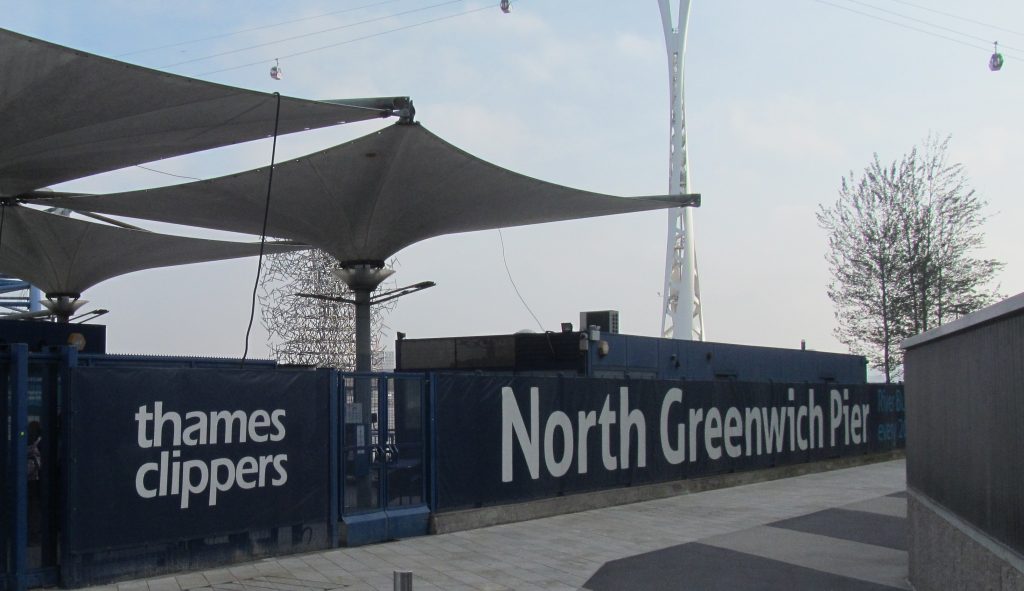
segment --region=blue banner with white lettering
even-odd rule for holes
[[[575,493],[773,467],[902,448],[905,442],[902,386],[748,383],[727,381],[695,382],[443,374],[436,377],[436,509],[444,511],[524,501]]]
[[[67,413],[69,528],[70,551],[75,554],[125,547],[216,536],[262,528],[326,521],[328,513],[329,435],[329,374],[311,371],[290,371],[139,368],[78,368],[72,371]]]

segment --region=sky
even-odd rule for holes
[[[1001,259],[1000,291],[1006,297],[1024,291],[1024,208],[1017,179],[1024,148],[1024,2],[984,0],[967,4],[950,0],[693,0],[685,66],[685,102],[691,190],[704,196],[694,222],[706,336],[711,341],[768,346],[847,352],[834,335],[833,307],[827,296],[826,236],[816,223],[817,207],[835,202],[842,177],[861,172],[876,152],[883,161],[894,161],[931,134],[951,135],[951,158],[964,165],[971,185],[988,203],[984,257]],[[411,95],[419,122],[448,141],[501,167],[568,186],[627,197],[668,192],[669,81],[658,2],[519,1],[504,15],[495,1],[395,0],[154,2],[141,0],[19,2],[0,0],[0,26],[81,50],[219,83],[311,99]],[[578,323],[580,310],[619,310],[622,333],[659,335],[668,214],[653,212],[440,237],[410,246],[397,254],[398,285],[434,280],[437,287],[401,299],[386,320],[389,341],[397,329],[412,338],[511,333],[521,329],[558,330],[560,322]],[[104,282],[85,293],[91,308],[107,308],[108,352],[238,357],[242,354],[256,259],[139,272]],[[269,140],[146,165],[168,173],[207,178],[267,165],[271,153]],[[374,121],[283,137],[278,142],[278,160],[295,157],[372,132],[388,123]],[[134,167],[68,183],[57,188],[87,192],[121,191],[177,183],[180,179]],[[252,355],[267,356],[266,333],[257,320],[251,340]],[[990,72],[986,65],[996,39],[1007,60],[1002,72]],[[285,73],[280,82],[268,76],[276,57]],[[219,237],[214,232],[174,229],[175,233]]]

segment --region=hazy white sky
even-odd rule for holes
[[[692,189],[703,194],[703,206],[694,213],[706,333],[714,341],[777,346],[846,351],[832,336],[834,321],[826,289],[825,237],[814,220],[817,204],[833,202],[842,176],[862,169],[876,151],[884,161],[897,158],[930,133],[952,134],[952,156],[965,165],[973,186],[990,203],[986,255],[1007,263],[1000,282],[1005,296],[1024,291],[1023,209],[1017,179],[1024,156],[1024,49],[1024,4],[1014,0],[857,0],[693,0],[686,65],[686,104]],[[126,61],[228,84],[313,99],[407,94],[415,100],[418,121],[457,146],[518,172],[575,187],[627,196],[665,193],[668,186],[668,78],[660,18],[656,1],[607,2],[520,0],[507,16],[491,1],[400,0],[150,2],[139,0],[5,2],[0,26],[86,51],[111,56],[343,10],[350,12],[122,57]],[[654,336],[659,330],[667,218],[661,212],[504,230],[507,262],[517,286],[547,330],[577,319],[580,310],[618,309],[625,333]],[[249,260],[142,272],[104,282],[84,295],[96,307],[108,308],[108,349],[113,352],[240,356],[257,261]],[[387,324],[413,337],[505,333],[537,326],[516,296],[505,270],[497,231],[439,237],[410,247],[399,253],[398,284],[435,280],[439,286],[401,300]],[[270,142],[259,143],[152,164],[162,171],[204,178],[267,164]],[[293,157],[370,132],[384,123],[369,122],[279,140],[279,159]],[[137,168],[67,184],[69,190],[112,191],[167,184],[175,179]],[[333,31],[172,67],[177,63],[335,27]],[[972,47],[863,16],[840,6],[958,39]],[[1003,72],[991,73],[986,64],[996,39],[1007,59]],[[372,35],[476,8],[481,11],[395,32]],[[257,326],[251,343],[256,355],[267,355],[265,332]],[[274,82],[267,73],[275,57],[280,57],[285,79]],[[936,10],[1003,27],[995,29],[940,14]],[[337,47],[293,57],[281,57],[334,43]]]

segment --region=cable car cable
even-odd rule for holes
[[[956,19],[987,27],[1019,36],[1024,37],[1024,33],[996,25],[991,24],[932,8],[904,0],[890,0],[903,4]]]
[[[827,0],[813,0],[816,2],[858,14],[905,28],[929,35],[973,48],[988,51],[988,47],[982,47],[973,43],[951,37],[910,25],[868,13],[854,9],[849,7],[836,4]]]
[[[383,0],[383,1],[351,8],[304,17],[245,29],[241,29],[229,32],[191,40],[173,43],[117,54],[113,56],[117,58],[145,53],[209,41],[251,32],[263,30],[336,15],[397,2],[403,0]]]
[[[428,20],[351,39],[294,53],[278,56],[282,59],[296,57],[368,39],[450,19],[485,10],[490,10],[494,7],[489,4],[484,6],[458,13]],[[193,76],[200,77],[258,65],[265,65],[266,59],[234,66],[200,73]]]
[[[915,22],[976,40],[988,43],[991,39],[978,36],[951,28],[935,24],[930,22],[876,6],[860,0],[846,0],[846,1],[882,12],[890,14]],[[1024,51],[1023,49],[1013,47],[1004,45],[1004,48],[1016,51]]]
[[[376,22],[444,6],[461,2],[464,0],[447,0],[440,3],[383,16],[373,18],[303,34],[284,38],[208,55],[162,66],[161,69],[171,68],[224,56],[304,38],[345,29],[369,23]]]

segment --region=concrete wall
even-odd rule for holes
[[[921,591],[956,588],[1024,589],[1021,567],[1024,554],[1024,322],[1024,293],[991,307],[904,342],[907,413],[907,467],[910,496],[910,581]]]
[[[978,589],[1007,591],[1024,589],[1024,565],[1019,555],[992,540],[990,536],[941,507],[929,501],[926,496],[911,491],[908,497],[909,549],[909,562],[910,580],[918,591],[938,589]]]

